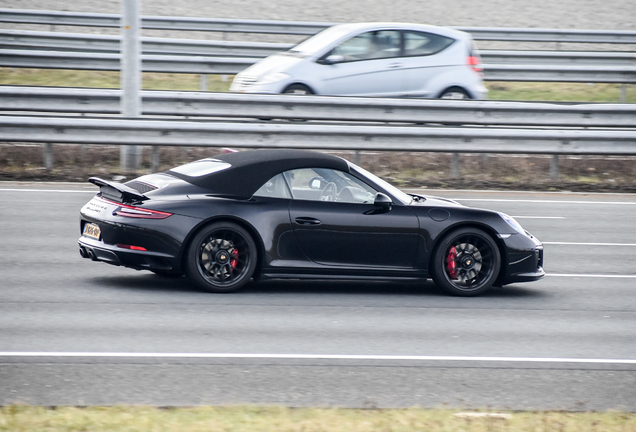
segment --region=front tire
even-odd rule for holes
[[[257,252],[255,243],[251,236],[245,229],[238,225],[230,222],[217,222],[208,226],[195,235],[190,244],[186,253],[185,272],[189,279],[199,287],[209,292],[222,293],[237,291],[249,282],[256,268]]]
[[[283,94],[294,95],[312,95],[313,91],[308,87],[304,85],[300,84],[293,84],[289,86],[283,91]]]
[[[477,228],[462,228],[450,233],[443,239],[434,252],[432,266],[432,276],[435,283],[441,288],[452,295],[461,296],[474,296],[484,293],[492,287],[498,277],[501,266],[501,258],[499,250],[495,242],[489,234]]]

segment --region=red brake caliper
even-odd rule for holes
[[[232,252],[231,253],[232,259],[230,260],[230,264],[233,270],[234,269],[235,269],[238,263],[237,259],[238,259],[239,254],[238,249],[234,248]]]
[[[446,259],[446,263],[448,272],[451,279],[457,279],[457,275],[456,262],[457,252],[454,246],[452,247],[451,247],[449,251]]]

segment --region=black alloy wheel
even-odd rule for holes
[[[256,246],[250,234],[239,225],[229,222],[218,222],[210,225],[199,232],[193,239],[187,251],[185,270],[187,275],[192,282],[207,291],[220,293],[236,291],[244,286],[251,278],[255,270],[257,258]]]
[[[498,277],[501,266],[501,258],[499,250],[492,237],[482,230],[475,228],[462,228],[448,234],[441,242],[434,252],[432,267],[432,277],[436,284],[450,294],[461,296],[473,296],[483,293],[492,287]]]

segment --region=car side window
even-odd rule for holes
[[[291,198],[291,195],[283,174],[278,174],[271,179],[258,189],[254,194],[254,196],[268,197],[277,198]]]
[[[334,48],[330,54],[343,56],[345,61],[355,61],[377,59],[396,57],[400,56],[400,32],[395,30],[382,30],[378,31],[367,32],[347,40]]]
[[[317,201],[326,201],[367,204],[373,203],[377,191],[368,185],[349,174],[341,171],[323,168],[305,168],[285,172],[284,175],[290,187],[293,199]]]
[[[439,52],[451,45],[454,41],[454,39],[439,35],[422,32],[408,31],[404,31],[404,56],[422,56],[431,55]]]

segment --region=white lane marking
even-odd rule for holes
[[[381,360],[414,361],[458,361],[473,362],[477,361],[496,362],[522,362],[545,363],[577,363],[600,364],[636,364],[636,359],[573,358],[510,357],[451,356],[390,355],[341,355],[319,354],[259,354],[237,353],[165,353],[105,352],[0,352],[0,357],[67,357],[118,358],[216,358],[239,359],[303,359],[316,360],[320,359],[337,360]]]
[[[45,190],[39,189],[16,189],[4,188],[0,188],[0,191],[17,192],[44,192],[67,193],[90,193],[95,194],[99,191],[93,190],[56,190],[50,189],[52,190],[43,189]]]
[[[518,219],[567,219],[564,217],[557,217],[539,216],[512,216],[513,218]]]
[[[97,193],[93,190],[52,190],[30,189],[14,189],[0,188],[0,191],[25,192],[48,192],[71,193]],[[565,242],[541,242],[545,245],[574,245],[597,246],[636,246],[636,244],[605,243],[587,243]],[[567,219],[564,217],[555,217],[533,216],[513,216],[514,218],[523,219]],[[494,201],[538,202],[538,201],[526,200],[491,200]],[[560,202],[567,203],[574,202],[576,201],[540,201],[541,202]],[[465,200],[482,201],[488,201],[490,200],[469,199]],[[616,204],[636,204],[636,203],[613,203]],[[587,202],[575,202],[577,203],[585,203]]]
[[[566,245],[589,246],[627,246],[632,247],[636,246],[636,243],[593,243],[573,242],[542,242],[542,244],[547,245]]]
[[[465,198],[449,198],[458,201],[488,202],[507,202],[530,203],[547,203],[552,204],[556,203],[571,204],[582,204],[605,205],[636,205],[636,202],[626,202],[604,201],[585,201],[563,200],[534,200],[512,199],[481,199],[473,198],[475,199]]]
[[[559,277],[570,277],[593,278],[636,278],[636,275],[625,275],[603,274],[566,274],[550,273],[546,273],[546,276]]]
[[[485,194],[492,195],[500,194],[517,195],[529,195],[538,194],[556,196],[621,196],[636,197],[636,194],[632,193],[624,193],[616,192],[612,193],[600,192],[567,192],[553,191],[503,190],[480,190],[472,189],[468,190],[456,189],[421,189],[406,188],[405,191],[427,195],[433,195],[437,196],[446,194],[457,193]]]

